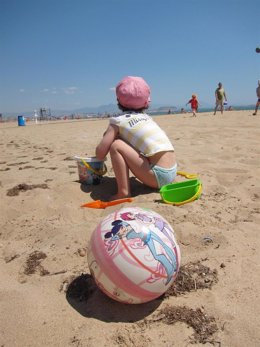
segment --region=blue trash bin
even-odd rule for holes
[[[26,122],[24,116],[20,115],[19,117],[18,115],[18,126],[25,126],[26,124]]]

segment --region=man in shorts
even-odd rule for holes
[[[257,98],[258,98],[255,108],[255,113],[254,111],[253,115],[257,115],[258,108],[260,104],[260,80],[258,80],[258,87],[256,89]]]
[[[219,82],[218,87],[215,91],[216,103],[214,114],[215,115],[218,108],[220,105],[221,114],[223,114],[223,108],[224,110],[223,104],[224,106],[224,101],[228,101],[227,100],[224,88],[223,87],[221,82],[220,84]]]

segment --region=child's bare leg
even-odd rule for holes
[[[111,197],[113,200],[122,198],[127,197],[131,195],[130,188],[129,173],[129,169],[123,156],[120,152],[119,153],[117,142],[122,140],[115,140],[111,146],[110,148],[110,152],[111,160],[116,179],[118,188],[117,194]]]
[[[110,148],[110,153],[112,164],[116,179],[118,188],[118,191],[116,195],[111,198],[118,199],[130,196],[131,194],[129,176],[129,170],[141,181],[145,184],[153,188],[157,188],[158,187],[156,179],[153,173],[150,168],[150,165],[148,159],[142,156],[134,149],[125,142],[117,138],[112,144]]]

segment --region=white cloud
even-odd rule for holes
[[[58,89],[55,87],[49,88],[45,88],[41,90],[41,92],[46,93],[54,94],[54,95],[59,93],[61,91],[68,95],[77,94],[75,93],[80,92],[78,87],[74,86],[70,86],[72,87],[66,87]]]
[[[25,89],[19,89],[20,94],[21,93],[24,93],[25,91]]]
[[[53,88],[45,88],[42,90],[40,91],[44,93],[57,94],[58,92],[56,87],[51,87]]]
[[[109,90],[115,92],[116,88],[117,87],[110,87]]]
[[[74,86],[71,87],[63,88],[62,88],[65,94],[75,94],[78,90],[78,88]]]

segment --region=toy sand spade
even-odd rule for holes
[[[162,199],[165,203],[179,206],[195,200],[199,198],[201,194],[202,190],[202,184],[200,180],[196,174],[189,174],[181,171],[176,173],[179,175],[184,176],[189,179],[185,181],[172,183],[161,187],[160,192]]]

